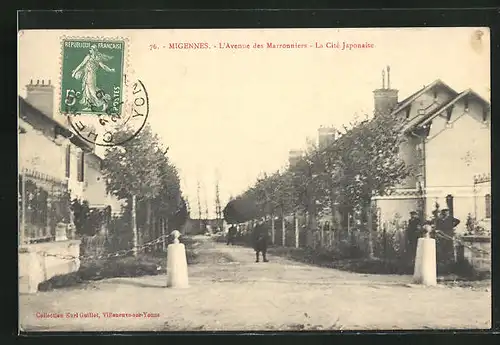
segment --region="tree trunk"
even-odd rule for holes
[[[165,220],[164,218],[160,218],[161,235],[162,237],[162,251],[165,252],[166,252],[166,247],[165,230]]]
[[[373,231],[373,221],[372,208],[371,201],[366,204],[363,212],[367,212],[367,221],[368,241],[368,257],[371,259],[375,258],[374,257],[374,252]]]
[[[286,231],[285,214],[283,210],[282,211],[281,215],[282,217],[282,221],[281,219],[282,227],[282,246],[285,247],[286,245]]]
[[[152,231],[152,235],[150,240],[154,240],[159,237],[157,234],[157,227],[156,216],[156,212],[153,212],[152,215],[151,222],[152,220],[151,227]],[[158,243],[156,243],[153,248],[154,248],[155,251],[158,250]]]
[[[314,201],[313,203],[310,207],[310,211],[308,213],[308,227],[306,235],[307,242],[307,246],[312,247],[314,246],[314,237],[317,230],[317,219],[315,203]]]
[[[271,214],[271,231],[272,240],[271,242],[273,246],[275,243],[275,221],[274,216],[275,215]]]
[[[151,241],[152,239],[152,226],[151,228],[152,220],[151,222],[152,214],[151,202],[148,198],[146,201],[146,219],[144,232],[146,233],[148,238],[147,241]]]
[[[337,204],[337,199],[333,190],[331,193],[331,206],[330,204],[331,212],[331,219],[332,223],[331,228],[337,231],[340,229],[342,223],[341,216],[338,205]]]
[[[132,223],[133,243],[133,256],[137,256],[138,239],[137,228],[136,209],[136,197],[134,194],[132,197],[132,202],[131,215]]]
[[[323,248],[324,246],[324,226],[323,224],[320,228],[320,247]]]
[[[294,216],[294,220],[295,236],[295,248],[299,248],[299,224],[297,215],[295,212]]]

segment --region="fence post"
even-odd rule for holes
[[[48,237],[48,235],[51,235],[51,211],[52,199],[51,194],[48,193],[47,195],[46,204],[46,221],[45,232],[44,237]]]
[[[132,251],[134,256],[137,256],[137,248],[138,244],[137,231],[136,212],[136,197],[134,194],[132,197],[132,208],[131,212],[132,212],[131,216],[132,220],[133,243],[133,249]]]
[[[275,243],[275,224],[274,215],[271,214],[271,225],[272,241],[273,246]]]
[[[25,241],[26,219],[26,188],[25,175],[24,169],[21,174],[21,219],[20,236],[19,240],[22,245]]]
[[[281,220],[282,226],[282,246],[285,247],[286,245],[286,229],[285,216],[283,212],[282,214],[282,222]]]
[[[299,248],[299,225],[298,218],[295,214],[294,216],[295,238],[295,247],[298,248]]]

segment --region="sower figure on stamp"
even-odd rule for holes
[[[407,236],[407,249],[408,257],[409,261],[413,262],[415,260],[417,244],[418,243],[418,239],[421,235],[422,229],[422,224],[420,219],[416,211],[410,211],[410,218],[408,222],[407,231],[406,238]]]
[[[84,109],[90,110],[92,106],[103,107],[105,102],[110,101],[110,96],[106,97],[103,95],[103,91],[98,88],[97,83],[97,72],[100,68],[108,72],[115,72],[115,68],[111,68],[103,63],[113,58],[98,51],[97,45],[93,44],[90,48],[88,55],[86,55],[82,62],[72,71],[72,77],[82,80],[82,97],[80,101],[81,104],[88,107]]]
[[[264,262],[268,262],[266,255],[267,253],[268,237],[268,232],[263,221],[259,220],[257,224],[253,230],[252,236],[253,242],[253,246],[256,253],[256,262],[259,262],[260,257],[260,253],[262,253],[263,259]]]
[[[233,223],[229,229],[228,228],[227,241],[227,245],[234,245],[235,237],[236,239],[237,229]]]

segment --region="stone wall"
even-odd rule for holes
[[[23,245],[19,246],[19,293],[36,293],[40,283],[57,275],[65,274],[77,271],[80,266],[79,254],[80,254],[80,240],[69,240],[67,241],[52,242]],[[52,256],[53,255],[70,256],[73,258],[64,258]]]

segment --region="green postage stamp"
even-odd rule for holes
[[[125,41],[116,39],[72,38],[62,38],[62,58],[60,111],[64,114],[104,114],[121,115],[124,100],[123,87],[125,60]]]

